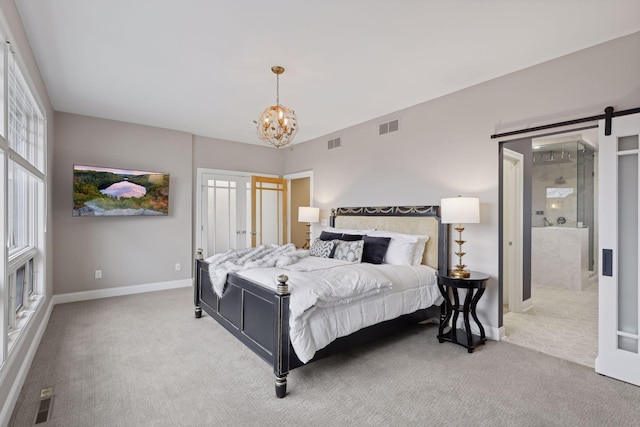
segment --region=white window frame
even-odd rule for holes
[[[0,342],[0,377],[15,348],[22,346],[21,339],[34,313],[42,307],[41,302],[45,297],[45,257],[47,206],[47,172],[47,129],[45,111],[32,82],[27,74],[21,70],[26,70],[18,55],[11,51],[11,45],[6,42],[4,54],[4,104],[2,134],[0,138],[0,153],[2,157],[0,176],[0,239],[5,241],[0,250],[0,294],[8,297],[0,300],[2,319]],[[9,223],[14,184],[10,181],[9,176],[17,168],[21,168],[28,178],[26,200],[27,217],[26,222],[27,237],[22,245],[10,249],[10,236],[14,237],[12,227],[16,222]],[[16,109],[10,104],[15,96],[10,99],[11,90],[18,90],[22,109],[25,114],[24,150],[22,150],[25,157],[10,147],[10,113]],[[22,307],[16,307],[17,273],[23,266],[25,270],[24,278],[25,282],[22,288]],[[10,85],[9,76],[12,71],[15,78]],[[30,280],[33,286],[29,289]]]

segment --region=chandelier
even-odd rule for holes
[[[277,81],[276,94],[276,105],[268,107],[263,111],[258,120],[253,122],[256,124],[256,132],[259,139],[272,145],[278,148],[286,146],[291,143],[298,130],[297,119],[294,110],[279,104],[279,76],[286,70],[280,66],[273,66],[271,69],[276,76]]]

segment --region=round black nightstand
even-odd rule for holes
[[[438,278],[438,286],[445,301],[445,314],[441,317],[440,321],[438,337],[440,343],[446,341],[455,343],[467,348],[468,352],[472,353],[477,345],[486,343],[486,338],[484,328],[478,319],[476,313],[476,306],[486,287],[486,283],[489,278],[487,274],[472,271],[469,278],[457,278],[446,275],[440,275]],[[478,326],[481,335],[472,334],[469,319],[470,314]],[[467,289],[464,303],[461,307],[458,294],[458,289]],[[459,312],[463,312],[464,326],[463,330],[456,327]],[[443,331],[447,327],[452,316],[453,316],[453,321],[452,325],[447,332]],[[452,290],[454,303],[452,303],[449,290]]]

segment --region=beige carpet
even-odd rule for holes
[[[292,371],[289,377],[289,395],[283,399],[274,398],[272,369],[208,317],[194,319],[190,288],[60,305],[56,306],[12,416],[11,426],[33,426],[41,388],[56,387],[52,416],[46,426],[200,426],[350,425],[377,426],[477,425],[494,426],[631,426],[640,424],[640,388],[603,377],[587,367],[507,343],[489,342],[472,354],[451,343],[438,344],[435,325],[417,326],[401,334],[351,352],[342,353]]]

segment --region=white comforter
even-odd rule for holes
[[[221,298],[228,274],[252,268],[283,266],[291,264],[309,255],[308,251],[302,250],[297,250],[293,244],[288,244],[284,245],[261,245],[257,247],[229,251],[211,256],[205,260],[209,265],[208,271],[214,292]]]
[[[305,363],[314,357],[314,353],[339,337],[348,335],[362,328],[442,302],[437,288],[435,270],[426,266],[375,265],[366,263],[354,264],[328,258],[308,257],[288,266],[250,269],[238,272],[241,276],[275,289],[277,285],[277,276],[286,273],[291,294],[290,303],[290,339],[298,358]]]

